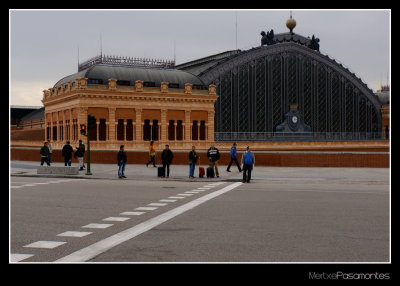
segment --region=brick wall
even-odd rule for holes
[[[280,151],[255,151],[256,162],[256,166],[303,167],[377,167],[390,168],[390,152],[340,152],[306,151],[302,152]],[[40,162],[39,148],[26,148],[10,147],[10,160],[35,161]],[[91,163],[105,163],[116,164],[117,151],[91,150]],[[145,164],[149,159],[148,152],[140,151],[127,151],[128,164]],[[188,151],[174,151],[174,157],[173,164],[188,164]],[[54,149],[52,155],[52,162],[63,162],[63,158],[59,149]],[[230,155],[228,151],[222,151],[221,156],[220,165],[227,165],[230,160]],[[207,160],[205,151],[198,152],[201,158],[201,164],[206,165]],[[161,152],[157,152],[156,164],[161,164],[160,160]],[[238,158],[240,162],[242,151],[239,151]],[[73,162],[79,162],[74,157]]]

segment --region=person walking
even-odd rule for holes
[[[243,183],[246,183],[244,182],[250,183],[251,177],[251,173],[253,168],[255,164],[255,158],[254,154],[250,151],[250,147],[248,146],[247,145],[246,150],[243,154],[241,160],[241,162],[243,166]]]
[[[79,146],[75,148],[77,149],[74,155],[74,157],[78,157],[79,164],[80,168],[80,170],[84,170],[85,166],[84,165],[84,160],[85,146],[82,141],[83,140],[79,140]]]
[[[47,158],[48,164],[50,167],[51,163],[52,147],[50,142],[48,139],[47,144],[48,149],[49,147],[49,154]]]
[[[166,178],[169,178],[170,166],[171,163],[173,158],[173,154],[171,150],[170,151],[169,146],[170,145],[166,144],[161,156],[163,168],[165,173],[166,171]],[[165,174],[164,172],[164,176],[161,177],[164,178]]]
[[[146,163],[146,167],[148,167],[148,166],[151,162],[153,163],[153,167],[156,167],[155,163],[156,149],[154,143],[154,141],[152,141],[150,142],[149,151],[150,161]]]
[[[200,157],[197,154],[195,150],[195,146],[192,146],[192,150],[189,153],[189,178],[194,178],[195,167],[197,160]]]
[[[231,158],[230,163],[229,163],[227,168],[227,172],[231,172],[230,169],[231,166],[233,162],[235,162],[238,168],[239,172],[241,172],[242,171],[239,163],[237,159],[237,152],[236,148],[237,144],[234,142],[230,152]]]
[[[127,157],[126,153],[124,149],[124,145],[120,145],[120,149],[117,155],[118,167],[119,165],[118,172],[118,177],[121,179],[126,177],[124,174],[126,163],[127,161]]]
[[[41,158],[41,164],[39,165],[43,166],[43,163],[46,162],[49,167],[50,165],[48,158],[49,154],[49,150],[48,145],[47,147],[48,142],[44,142],[44,144],[41,148],[40,150]]]
[[[62,155],[64,158],[65,167],[66,165],[71,166],[71,160],[73,152],[73,149],[71,145],[70,146],[70,141],[67,141],[62,150]]]
[[[208,158],[210,163],[209,166],[210,167],[215,168],[215,173],[217,178],[219,178],[218,165],[218,161],[220,158],[220,154],[218,149],[214,147],[214,146],[212,143],[211,145],[207,152],[207,158]]]

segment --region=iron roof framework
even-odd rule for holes
[[[198,75],[205,84],[216,84],[219,97],[215,105],[215,140],[276,140],[276,126],[282,123],[290,105],[297,104],[299,112],[303,115],[305,124],[312,127],[312,136],[303,140],[343,140],[380,139],[382,130],[381,119],[380,102],[377,96],[353,73],[339,63],[316,50],[311,49],[306,45],[292,41],[286,41],[267,46],[262,46],[238,53],[217,62],[212,66],[202,71]],[[301,136],[293,136],[284,140],[301,140]]]

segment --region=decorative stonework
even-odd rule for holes
[[[136,92],[143,92],[143,81],[141,80],[136,80],[135,82],[135,86]]]
[[[186,83],[185,86],[185,94],[192,94],[192,84],[188,83]]]
[[[216,95],[216,85],[212,84],[210,84],[209,87],[209,95]]]
[[[161,93],[168,93],[168,82],[161,82]]]
[[[115,79],[112,78],[108,79],[108,86],[109,90],[116,90],[117,88],[117,82],[116,84],[117,80]]]
[[[76,88],[79,89],[87,89],[87,79],[89,78],[76,78]]]

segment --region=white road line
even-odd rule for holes
[[[162,199],[158,201],[163,202],[175,202],[178,200],[174,200],[170,199],[171,200],[167,199]]]
[[[167,198],[176,199],[182,199],[186,197],[178,196],[171,196]]]
[[[73,231],[66,231],[66,232],[58,234],[57,236],[68,237],[83,237],[88,235],[92,233],[93,232],[89,232]]]
[[[221,189],[205,195],[164,213],[152,218],[137,225],[100,241],[57,260],[54,262],[82,262],[87,261],[104,252],[145,232],[177,216],[189,210],[190,210],[203,203],[227,192],[241,185],[241,181],[227,186]]]
[[[199,191],[187,191],[183,193],[190,193],[195,194],[199,193]]]
[[[125,221],[131,219],[128,217],[109,217],[102,220],[105,221],[118,221],[116,222],[121,221]]]
[[[194,194],[188,194],[183,193],[179,194],[176,195],[180,196],[191,196]]]
[[[164,206],[169,204],[166,203],[152,203],[148,204],[148,206]]]
[[[60,180],[55,181],[41,182],[10,182],[13,183],[24,183],[23,185],[17,186],[12,186],[9,188],[13,189],[17,189],[25,187],[30,187],[40,185],[44,185],[56,183],[69,182],[74,181],[89,180],[87,179],[62,179]]]
[[[382,192],[358,191],[353,191],[327,190],[264,190],[262,191],[273,192],[277,192],[275,191],[282,192],[311,192],[328,193],[332,193],[355,194],[384,194],[386,195],[390,193],[386,192]]]
[[[24,247],[33,248],[41,248],[52,249],[57,247],[66,243],[67,242],[51,241],[39,241],[32,243],[24,246]]]
[[[12,184],[40,184],[37,182],[25,182],[11,181]],[[43,184],[42,182],[41,184]]]
[[[157,209],[159,207],[139,207],[134,210],[151,210],[149,211]]]
[[[104,224],[93,223],[89,224],[81,227],[84,228],[98,228],[102,229],[107,228],[113,225],[114,224]]]
[[[120,215],[140,215],[146,213],[144,212],[131,212],[127,211],[127,212],[120,213]]]
[[[31,257],[35,255],[31,254],[23,254],[11,253],[10,256],[10,262],[19,262],[26,259]]]

